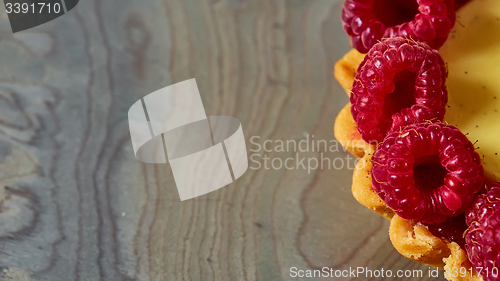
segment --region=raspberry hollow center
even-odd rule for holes
[[[409,108],[417,102],[414,96],[416,79],[417,75],[416,73],[407,70],[403,70],[395,75],[394,80],[395,86],[395,90],[391,93],[385,96],[384,100],[383,111],[383,120],[382,120],[387,131],[391,126],[392,124],[392,115],[399,112],[405,108]]]
[[[428,191],[436,189],[443,185],[444,185],[444,177],[448,172],[445,167],[443,167],[438,156],[439,155],[432,155],[420,157],[416,160],[413,168],[414,176],[415,187],[422,191]]]
[[[418,3],[414,0],[375,0],[373,6],[373,12],[379,21],[383,23],[386,27],[390,27],[399,25],[403,23],[412,21],[419,12],[418,7],[419,7]]]

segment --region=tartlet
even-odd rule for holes
[[[457,12],[457,25],[450,31],[450,37],[440,50],[450,75],[447,82],[449,94],[449,102],[444,120],[466,132],[471,141],[481,146],[478,150],[481,155],[486,155],[483,160],[486,183],[500,180],[500,157],[495,158],[500,151],[496,152],[498,145],[495,140],[500,138],[500,127],[498,121],[494,122],[497,110],[500,111],[500,98],[495,97],[496,89],[500,94],[500,83],[493,78],[500,73],[500,42],[497,46],[492,44],[492,38],[500,38],[500,2],[493,0],[473,0]],[[353,196],[361,204],[390,220],[389,237],[396,250],[409,259],[443,269],[448,280],[484,280],[474,269],[470,273],[469,269],[474,267],[469,260],[465,247],[442,237],[435,236],[426,225],[412,220],[406,220],[394,214],[373,188],[371,177],[372,162],[370,161],[377,146],[364,141],[358,130],[356,123],[351,113],[351,106],[349,102],[340,112],[335,121],[334,132],[337,139],[347,150],[360,159],[354,169],[352,185]],[[358,67],[364,60],[365,54],[353,49],[335,64],[334,76],[349,96]],[[467,271],[465,276],[452,276],[452,268],[466,267]],[[487,131],[479,131],[480,127],[487,127]],[[485,24],[493,27],[485,31]],[[482,77],[471,82],[470,78]],[[472,35],[475,41],[467,41]],[[483,46],[484,50],[476,50]],[[482,110],[481,106],[489,110]],[[466,107],[470,104],[471,110]]]
[[[370,173],[371,167],[371,160],[375,147],[362,139],[358,131],[350,110],[350,102],[340,112],[335,121],[334,132],[337,139],[347,150],[360,159],[354,168],[352,184],[352,192],[355,199],[364,206],[390,220],[389,237],[395,249],[404,256],[412,260],[442,269],[465,265],[469,263],[465,249],[454,242],[448,241],[434,235],[425,226],[415,222],[402,219],[393,212],[373,189]],[[365,56],[353,49],[337,62],[335,68],[335,76],[346,92],[350,94],[350,86],[344,87],[346,85],[351,85],[356,73],[356,69]],[[471,281],[482,280],[474,271],[472,276],[468,272],[466,277],[447,277],[452,281]],[[352,77],[351,83],[348,77]]]

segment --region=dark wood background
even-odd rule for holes
[[[398,255],[388,239],[388,221],[357,204],[350,192],[352,170],[345,166],[340,169],[291,170],[253,169],[254,165],[236,182],[204,196],[180,202],[169,165],[140,164],[133,156],[127,120],[127,109],[138,99],[162,87],[195,77],[208,115],[230,115],[241,120],[248,149],[256,148],[249,141],[252,136],[260,136],[262,140],[303,140],[306,133],[318,140],[332,140],[334,118],[349,99],[332,76],[333,65],[350,47],[340,23],[341,0],[82,0],[74,10],[50,23],[12,35],[5,11],[0,12],[0,244],[0,265],[3,270],[3,280],[275,280],[331,280],[327,278],[291,278],[289,268],[316,269],[326,266],[341,269],[360,266],[372,269],[422,269],[425,277],[429,268]],[[324,157],[348,160],[348,153],[324,151]],[[294,152],[270,152],[268,156],[283,159],[294,156]],[[319,152],[307,152],[300,157],[319,157]],[[362,277],[340,280],[372,280]]]

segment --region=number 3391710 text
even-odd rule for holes
[[[37,13],[41,14],[42,13],[46,14],[49,13],[56,13],[56,14],[61,12],[61,7],[60,3],[30,3],[32,4],[24,3],[7,3],[5,4],[6,8],[6,12],[10,14],[11,13],[17,13],[15,14],[22,13],[24,14],[29,13],[33,14]]]

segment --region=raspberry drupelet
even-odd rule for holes
[[[500,183],[496,182],[489,186],[489,191],[485,194],[480,195],[475,199],[471,209],[466,214],[466,222],[469,227],[465,233],[466,249],[469,259],[476,268],[482,268],[481,273],[482,277],[486,281],[500,280]]]
[[[371,171],[373,188],[390,208],[401,217],[408,220],[413,220],[428,224],[439,223],[461,214],[470,207],[476,193],[482,189],[484,173],[480,158],[473,145],[456,127],[439,122],[435,123],[425,122],[406,126],[399,131],[390,132],[373,154]]]
[[[424,42],[433,48],[437,49],[445,42],[451,29],[455,22],[455,15],[454,0],[346,0],[342,10],[342,17],[343,28],[351,38],[352,46],[362,53],[366,53],[376,43],[383,38],[400,37],[409,37],[414,40]]]
[[[445,64],[439,53],[422,43],[416,43],[410,40],[402,38],[390,38],[376,44],[365,57],[358,69],[353,85],[350,98],[352,115],[357,124],[358,129],[363,139],[368,142],[380,142],[389,131],[397,129],[402,126],[428,120],[442,120],[444,116],[448,95],[445,83],[447,74]]]

